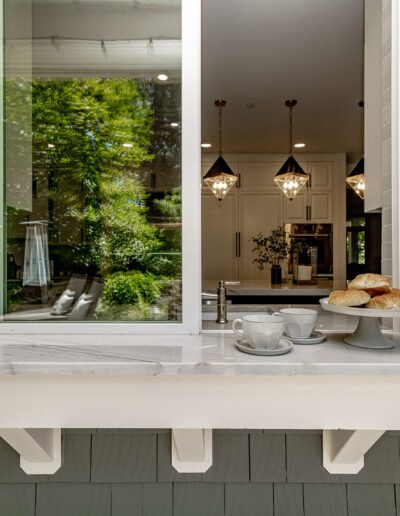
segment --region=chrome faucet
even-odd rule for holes
[[[227,317],[227,313],[226,290],[226,285],[240,285],[240,281],[228,281],[220,280],[218,284],[217,293],[217,317],[216,322],[220,324],[224,324],[228,322]]]

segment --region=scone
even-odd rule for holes
[[[393,289],[397,291],[395,292],[393,291],[390,293],[378,296],[376,296],[370,300],[368,304],[367,303],[367,308],[374,309],[388,310],[391,309],[400,309],[400,293],[397,289]]]
[[[341,290],[331,292],[328,299],[328,303],[339,306],[345,306],[350,307],[361,306],[366,304],[370,301],[371,297],[368,293],[361,290],[349,290],[345,291]]]
[[[384,276],[379,274],[367,273],[365,274],[361,274],[357,276],[348,284],[348,290],[363,290],[372,296],[384,294],[391,292],[391,286],[389,280]]]

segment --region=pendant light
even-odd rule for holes
[[[285,104],[289,109],[290,116],[289,133],[289,156],[273,179],[275,183],[282,191],[289,200],[292,200],[306,184],[308,180],[308,176],[297,162],[293,156],[293,138],[292,134],[293,132],[292,113],[293,107],[297,105],[297,100],[291,99],[293,100],[286,100]]]
[[[222,108],[226,106],[226,101],[221,99],[214,101],[214,105],[219,108],[219,156],[210,169],[203,178],[205,182],[219,201],[221,201],[229,191],[238,179],[222,156]]]
[[[364,158],[361,158],[349,176],[346,178],[346,182],[361,199],[364,199],[365,195],[365,186],[364,163]]]

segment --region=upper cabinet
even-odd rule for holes
[[[313,191],[324,190],[331,190],[333,187],[333,164],[330,160],[326,162],[308,162],[306,171],[309,175],[310,179],[310,187]]]
[[[302,223],[307,221],[308,213],[308,195],[307,191],[303,189],[293,200],[284,199],[284,216],[285,222],[290,223]]]
[[[278,161],[274,161],[270,162],[242,162],[238,163],[238,171],[240,175],[240,182],[239,180],[240,191],[244,192],[259,192],[260,189],[271,189],[275,190],[274,177],[277,171],[281,167],[282,163]]]
[[[284,219],[286,223],[332,223],[334,216],[333,210],[334,202],[333,173],[333,165],[332,161],[322,161],[320,162],[314,162],[300,163],[304,170],[309,176],[309,182],[293,200],[284,199]]]
[[[332,191],[321,192],[317,192],[310,190],[308,197],[308,222],[315,223],[333,223],[333,201],[334,195]]]

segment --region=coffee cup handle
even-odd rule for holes
[[[242,338],[244,337],[243,329],[239,330],[237,327],[238,323],[239,324],[243,325],[243,320],[241,319],[235,319],[232,324],[232,328],[235,334]]]

